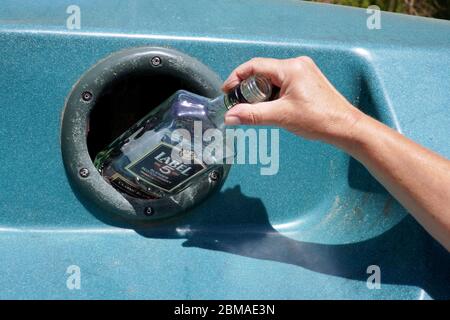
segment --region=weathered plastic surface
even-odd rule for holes
[[[450,257],[361,166],[342,152],[330,146],[298,138],[284,131],[280,132],[280,172],[274,176],[259,176],[259,167],[252,165],[233,166],[222,190],[180,219],[153,227],[137,230],[111,225],[89,206],[79,202],[70,186],[63,167],[59,142],[61,113],[67,95],[78,78],[96,62],[113,52],[125,48],[149,45],[173,47],[200,60],[224,78],[237,65],[254,56],[287,57],[306,55],[313,57],[336,87],[353,103],[422,144],[450,158],[449,130],[450,126],[450,22],[382,13],[382,30],[367,30],[365,10],[293,1],[250,0],[244,1],[192,1],[137,1],[78,1],[81,11],[81,30],[66,30],[66,4],[49,1],[3,1],[0,13],[0,94],[2,123],[0,130],[0,298],[265,298],[288,299],[309,298],[418,299],[450,297]],[[72,264],[81,268],[81,290],[68,290],[66,270]],[[369,265],[381,266],[381,290],[369,290],[366,285]]]

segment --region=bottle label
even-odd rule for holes
[[[154,195],[148,192],[143,191],[141,190],[142,188],[135,184],[131,182],[127,179],[120,175],[121,174],[116,173],[111,177],[110,181],[111,185],[121,192],[131,196],[134,197],[145,199],[158,199],[159,197],[158,195]]]
[[[202,172],[207,169],[206,165],[194,156],[190,158],[190,163],[184,163],[178,159],[172,159],[172,152],[176,152],[182,157],[184,151],[172,145],[164,143],[160,143],[159,145],[139,159],[129,164],[126,168],[130,173],[149,184],[157,187],[165,191],[169,192],[173,190],[183,183],[191,179]]]

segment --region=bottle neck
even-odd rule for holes
[[[242,94],[241,90],[241,86],[237,85],[232,91],[227,94],[222,95],[223,97],[223,102],[226,109],[228,110],[240,103],[249,103]]]
[[[236,105],[242,103],[250,103],[243,95],[241,91],[241,87],[238,85],[228,93],[227,94],[223,94],[211,100],[211,107],[216,111],[218,111],[218,109],[222,109],[224,115],[225,112],[230,109]]]
[[[211,100],[210,101],[208,108],[208,115],[210,119],[216,126],[216,127],[221,128],[224,126],[224,116],[227,111],[232,107],[229,103],[225,102],[227,101],[227,94],[223,94]]]
[[[244,80],[236,86],[228,93],[220,96],[212,100],[209,108],[211,120],[218,125],[223,126],[223,118],[225,113],[234,106],[241,103],[256,103],[266,101],[271,98],[272,90],[272,86],[269,80],[264,77],[256,75]]]

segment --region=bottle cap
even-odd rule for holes
[[[264,76],[260,75],[254,75],[244,80],[240,84],[240,90],[243,97],[246,101],[251,104],[256,103],[267,101],[271,97],[272,93],[272,85],[269,79]]]

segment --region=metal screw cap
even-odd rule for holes
[[[144,210],[144,214],[148,216],[150,216],[154,214],[154,211],[152,207],[146,207]]]
[[[151,64],[154,66],[159,66],[161,63],[161,58],[157,56],[154,56],[151,60]]]
[[[86,168],[81,168],[79,171],[79,175],[84,178],[88,177],[89,175],[89,170]]]
[[[209,174],[209,179],[212,181],[217,181],[219,178],[219,174],[218,172],[214,170],[215,171],[211,171]]]
[[[84,91],[82,94],[82,100],[86,102],[90,101],[91,100],[93,95],[92,94],[92,93],[88,91]]]

